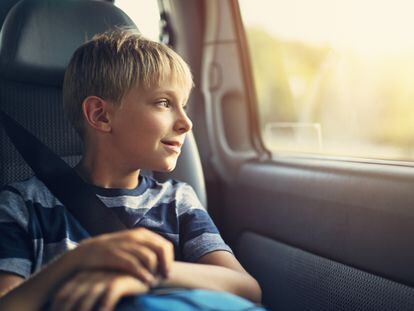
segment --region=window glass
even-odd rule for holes
[[[414,2],[409,0],[269,0],[239,0],[240,8],[249,46],[258,104],[263,141],[271,151],[287,151],[383,159],[414,160],[414,36],[412,32],[414,21],[412,17]]]
[[[124,11],[134,22],[137,26],[140,31],[145,37],[155,41],[159,41],[160,27],[160,17],[158,5],[156,0],[115,0],[115,5]]]

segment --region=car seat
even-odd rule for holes
[[[71,56],[77,47],[95,34],[117,26],[137,27],[129,17],[110,2],[89,0],[23,0],[14,5],[7,15],[1,31],[0,44],[0,107],[52,149],[57,154],[73,167],[80,158],[83,143],[63,114],[62,87],[64,72]],[[170,174],[153,173],[156,179],[173,178],[184,181],[193,186],[204,206],[206,205],[206,198],[204,182],[200,159],[192,133],[188,134],[176,170]],[[33,174],[9,141],[3,130],[0,130],[0,187],[10,182],[27,178]]]

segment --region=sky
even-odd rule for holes
[[[412,31],[414,27],[414,20],[412,16],[414,9],[414,1],[410,0],[239,0],[244,23],[250,26],[258,26],[262,27],[272,34],[282,38],[320,44],[328,43],[332,46],[342,49],[352,49],[357,52],[370,54],[375,53],[397,53],[402,49],[409,49],[414,50],[414,36]]]

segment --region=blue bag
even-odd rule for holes
[[[196,289],[195,290],[183,289],[169,289],[165,291],[161,290],[156,290],[147,294],[136,296],[126,297],[121,300],[116,307],[116,311],[191,311],[197,310],[206,311],[210,311],[214,310],[221,311],[252,311],[267,310],[262,306],[251,302],[243,298],[224,292],[212,291]]]

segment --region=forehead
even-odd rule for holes
[[[178,72],[174,70],[169,71],[171,72],[165,72],[157,77],[149,87],[152,89],[172,89],[177,92],[183,93],[188,95],[193,87],[193,82],[192,78],[190,74],[186,72]]]
[[[173,79],[169,79],[167,80],[163,80],[157,83],[150,86],[144,87],[136,86],[131,89],[131,93],[142,96],[146,98],[150,98],[160,96],[168,96],[173,98],[179,101],[185,101],[188,99],[191,89],[190,87]]]
[[[191,89],[193,86],[193,81],[191,72],[185,63],[180,59],[172,60],[167,58],[162,61],[161,60],[157,66],[142,66],[141,70],[140,70],[143,74],[138,80],[144,88],[151,89],[155,89],[172,88],[175,90],[189,94]]]

